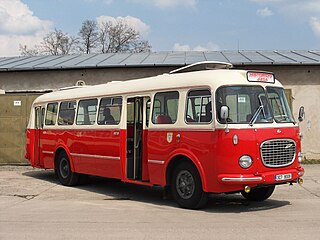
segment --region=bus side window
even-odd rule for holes
[[[212,109],[211,92],[208,90],[193,90],[188,93],[187,100],[187,105],[186,114],[185,118],[187,123],[210,123],[212,120]]]
[[[79,101],[77,114],[76,123],[78,125],[93,125],[95,122],[96,117],[98,100],[96,99],[90,99],[88,100],[83,100]]]
[[[152,122],[155,124],[173,124],[176,122],[178,114],[179,97],[179,93],[176,91],[172,92],[169,92],[157,93],[154,98],[154,103],[152,117]]]
[[[122,98],[120,97],[108,97],[106,98],[102,98],[100,102],[98,120],[98,124],[101,125],[117,125],[120,123],[122,106]]]
[[[48,103],[47,105],[47,109],[45,119],[45,125],[55,125],[57,117],[58,103]]]
[[[73,125],[75,116],[76,101],[66,101],[60,103],[60,107],[58,121],[58,125]]]

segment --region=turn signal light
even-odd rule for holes
[[[249,186],[245,186],[244,189],[244,190],[246,193],[250,193],[251,189]]]
[[[303,180],[304,179],[300,178],[299,177],[298,182],[301,186],[303,184]]]

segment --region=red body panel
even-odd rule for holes
[[[239,191],[247,185],[253,187],[259,184],[275,184],[274,175],[292,173],[292,182],[303,175],[303,170],[298,162],[297,153],[293,163],[289,166],[278,168],[269,168],[264,166],[260,158],[260,145],[263,141],[271,139],[290,138],[296,142],[296,153],[300,152],[300,146],[299,131],[297,127],[275,128],[230,129],[228,133],[224,130],[185,131],[144,130],[143,137],[142,182],[139,183],[150,185],[166,185],[166,170],[170,162],[175,156],[182,155],[190,159],[197,167],[201,176],[204,190],[217,193]],[[37,141],[36,130],[28,129],[27,134],[27,157],[33,167],[54,168],[54,156],[59,147],[63,147],[69,155],[73,168],[76,172],[121,179],[128,182],[137,182],[126,178],[126,149],[127,131],[122,129],[96,130],[40,130],[40,164],[36,162],[35,145]],[[247,169],[241,168],[238,163],[239,158],[244,154],[252,156],[253,165]],[[233,143],[234,134],[238,136],[238,144]],[[222,181],[226,178],[231,179],[238,179],[238,181]]]

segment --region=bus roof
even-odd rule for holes
[[[110,82],[103,84],[88,86],[82,86],[66,88],[39,96],[33,103],[43,103],[53,101],[65,100],[69,99],[88,98],[104,96],[127,95],[132,95],[142,93],[148,93],[154,91],[169,90],[173,90],[181,88],[207,86],[213,89],[215,89],[223,85],[233,85],[237,84],[246,85],[270,85],[270,83],[265,83],[249,82],[247,79],[247,70],[223,69],[217,70],[208,70],[184,73],[166,74],[145,78],[131,80]],[[282,85],[276,80],[273,85],[282,87]]]

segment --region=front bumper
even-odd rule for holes
[[[263,184],[279,184],[289,182],[295,182],[304,175],[304,168],[300,167],[294,169],[280,170],[267,172],[252,174],[222,174],[218,175],[218,181],[223,184],[232,185],[249,185],[253,186]],[[282,174],[291,174],[291,178],[290,179],[280,180],[275,180],[275,176],[277,175],[281,175]]]

